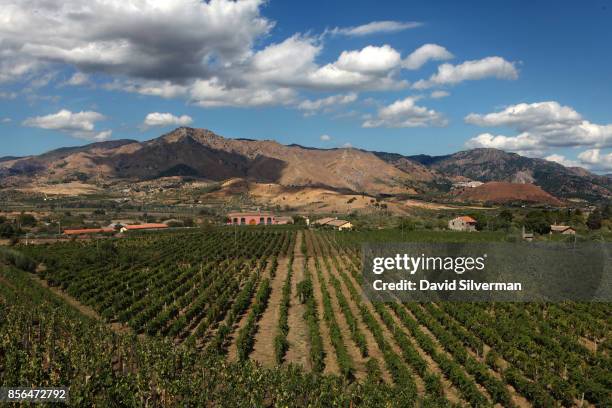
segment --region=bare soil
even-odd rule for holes
[[[274,344],[274,340],[278,332],[278,323],[280,312],[280,306],[282,299],[282,290],[288,275],[289,257],[284,257],[278,259],[278,267],[275,276],[271,281],[271,291],[267,306],[259,321],[252,354],[250,355],[251,359],[257,361],[266,366],[271,367],[276,365]]]
[[[304,278],[304,257],[301,252],[301,246],[303,239],[303,232],[298,232],[294,250],[293,276],[292,283],[292,292],[288,316],[288,321],[289,331],[287,337],[289,347],[285,357],[286,362],[300,365],[309,371],[312,367],[309,358],[310,346],[308,342],[308,330],[307,325],[303,316],[306,310],[305,306],[300,301],[297,295],[297,286]]]

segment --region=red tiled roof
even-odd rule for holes
[[[469,216],[460,216],[459,219],[467,223],[477,223],[477,221],[471,217]]]
[[[128,225],[123,226],[128,230],[152,229],[167,228],[168,228],[168,225],[160,223],[150,223],[146,224]]]

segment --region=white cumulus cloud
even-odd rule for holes
[[[349,51],[343,51],[335,64],[338,68],[343,70],[364,73],[384,73],[389,71],[397,66],[401,59],[400,53],[388,45],[384,45],[380,47],[372,46],[367,46],[361,50]]]
[[[430,60],[436,61],[452,59],[454,56],[445,48],[436,44],[425,44],[414,51],[406,57],[402,63],[403,67],[410,70],[414,70],[418,69]]]
[[[45,0],[0,0],[0,83],[18,80],[27,81],[31,89],[47,85],[61,69],[70,69],[76,72],[65,85],[85,85],[89,76],[96,74],[96,84],[102,89],[137,93],[165,98],[181,98],[201,107],[297,106],[302,91],[349,92],[400,90],[411,84],[401,77],[401,71],[418,69],[429,61],[441,61],[454,57],[443,46],[425,43],[402,60],[401,52],[388,45],[364,45],[357,49],[345,49],[331,56],[323,51],[327,35],[293,34],[270,43],[270,34],[275,22],[261,15],[267,0],[65,0],[61,2]],[[456,83],[465,80],[491,76],[507,78],[517,74],[514,65],[497,56],[479,61],[469,61],[456,66],[444,63],[428,81],[420,81],[423,87]],[[373,21],[363,25],[327,30],[326,34],[353,36],[395,32],[418,27],[420,22]]]
[[[110,138],[112,130],[98,131],[95,130],[96,123],[106,119],[104,115],[94,111],[83,111],[74,113],[69,110],[63,109],[56,113],[43,116],[39,116],[28,118],[21,123],[25,126],[51,130],[55,130],[63,132],[80,139],[101,141]]]
[[[577,161],[566,158],[564,155],[556,154],[552,154],[550,155],[545,157],[546,160],[558,163],[566,167],[578,167],[582,165]]]
[[[327,135],[328,134],[324,134],[320,136],[320,140],[323,141],[329,141],[331,140],[331,136]]]
[[[471,139],[466,143],[470,147],[489,147],[512,151],[520,151],[543,152],[554,147],[579,147],[604,148],[612,146],[612,124],[602,125],[592,123],[586,120],[571,107],[562,105],[555,101],[548,101],[529,104],[523,103],[509,106],[500,111],[487,114],[479,114],[471,113],[465,117],[466,123],[484,127],[508,127],[514,129],[518,134],[513,136],[501,135],[493,135],[489,133],[483,133]]]
[[[363,127],[370,128],[378,127],[399,128],[415,127],[446,126],[448,123],[447,119],[440,113],[434,110],[423,107],[416,104],[418,97],[409,97],[395,102],[378,110],[376,117],[368,119],[362,124]]]
[[[458,65],[454,65],[447,63],[439,65],[437,73],[433,74],[428,80],[419,80],[412,86],[416,89],[425,89],[442,85],[452,85],[469,80],[478,80],[488,78],[493,78],[509,80],[514,80],[518,78],[518,71],[515,64],[497,56],[493,56],[478,60],[466,61]]]
[[[193,119],[187,115],[176,116],[170,113],[151,112],[153,113],[148,113],[143,122],[142,127],[146,129],[153,127],[180,126],[187,126],[193,123]]]
[[[270,30],[274,24],[260,16],[260,7],[265,0],[213,0],[206,2],[187,0],[160,1],[154,0],[65,0],[60,3],[43,0],[28,0],[20,1],[2,0],[0,19],[0,49],[9,61],[21,61],[22,71],[28,71],[27,63],[61,62],[76,65],[82,72],[97,71],[153,79],[186,78],[205,74],[207,67],[201,62],[215,59],[225,63],[240,60],[250,54],[252,45],[257,38]]]
[[[581,163],[592,169],[596,170],[605,171],[612,171],[612,152],[602,153],[601,149],[592,149],[579,153],[578,158]]]

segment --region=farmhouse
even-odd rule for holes
[[[276,224],[276,217],[272,213],[264,212],[233,212],[227,214],[228,221],[227,224],[230,225],[269,225]]]
[[[449,229],[456,231],[476,231],[476,227],[477,221],[471,217],[467,216],[459,216],[449,221],[448,225]]]
[[[350,221],[336,219],[329,222],[326,225],[338,230],[342,231],[343,230],[351,230],[353,227],[352,223],[348,222]]]
[[[337,219],[337,218],[326,217],[318,220],[313,223],[314,225],[330,227],[339,230],[349,230],[353,228],[353,225],[349,221]]]
[[[550,228],[550,234],[574,235],[576,233],[575,229],[569,226],[563,225],[551,225]]]

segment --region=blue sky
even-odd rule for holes
[[[612,10],[604,0],[580,4],[568,1],[425,2],[371,1],[300,2],[247,0],[241,1],[217,0],[199,3],[194,0],[68,0],[61,2],[0,0],[0,156],[37,154],[58,147],[119,138],[152,139],[180,125],[208,128],[223,136],[262,139],[320,147],[354,147],[407,154],[445,154],[472,147],[493,147],[589,168],[597,172],[612,171],[612,53]]]

